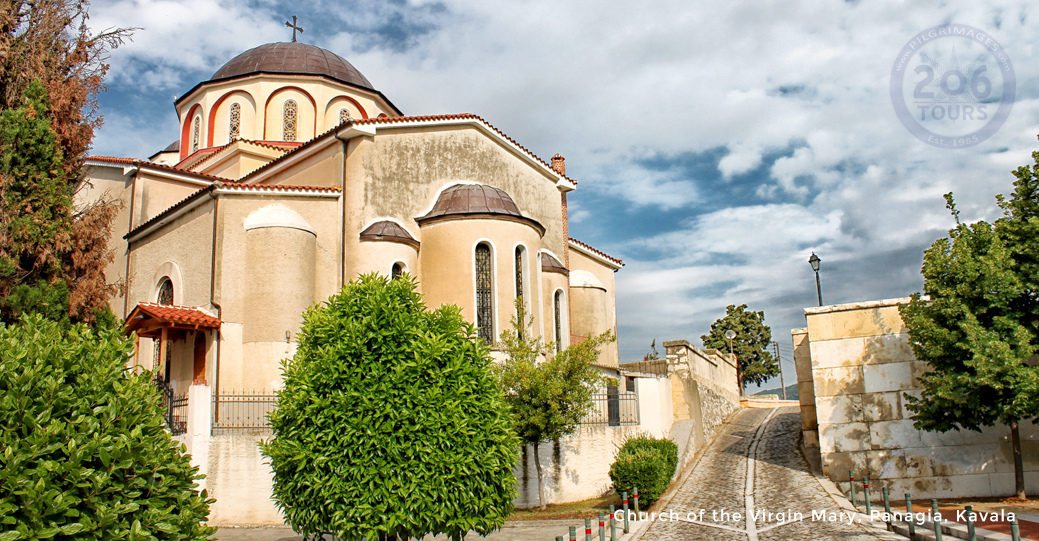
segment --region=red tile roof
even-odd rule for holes
[[[599,250],[594,248],[589,245],[578,240],[573,238],[569,238],[569,242],[570,241],[600,256],[619,265],[624,265],[623,260],[615,258]]]
[[[140,312],[153,318],[182,325],[197,326],[201,328],[219,328],[221,324],[219,318],[210,315],[196,308],[171,305],[163,305],[152,303],[139,303],[128,318],[132,324],[134,314]]]

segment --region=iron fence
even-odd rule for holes
[[[631,426],[640,424],[638,397],[636,393],[618,392],[616,387],[608,387],[607,392],[593,395],[593,407],[581,422],[582,425],[621,426]]]
[[[186,433],[187,429],[187,416],[188,398],[186,394],[180,395],[176,395],[172,387],[161,376],[154,381],[160,393],[161,401],[161,405],[166,425],[174,436]]]
[[[230,391],[213,396],[212,412],[213,416],[212,429],[212,435],[269,435],[271,431],[267,415],[276,408],[276,396],[275,392],[265,391],[258,392],[252,391]]]

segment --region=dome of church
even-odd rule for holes
[[[293,43],[270,43],[245,51],[229,61],[214,73],[209,81],[216,81],[263,73],[272,74],[313,75],[323,76],[350,85],[374,90],[372,84],[353,66],[343,58],[330,51],[308,44],[292,42]]]
[[[421,219],[426,220],[440,216],[474,214],[498,214],[519,217],[523,217],[513,199],[504,191],[487,185],[470,185],[459,184],[450,187],[443,191],[431,211]]]

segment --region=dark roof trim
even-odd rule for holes
[[[471,213],[467,214],[449,214],[430,217],[422,217],[414,219],[423,227],[435,223],[463,220],[486,220],[507,221],[526,225],[533,228],[538,232],[540,237],[544,237],[546,230],[538,221],[528,217],[505,214],[489,213]]]
[[[550,254],[543,251],[540,255],[541,268],[543,272],[553,272],[569,276],[569,271],[560,261]]]

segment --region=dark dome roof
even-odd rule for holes
[[[418,248],[420,243],[412,237],[408,232],[399,225],[391,221],[386,220],[377,222],[373,224],[360,233],[360,240],[365,241],[385,241],[406,244]]]
[[[311,45],[300,43],[270,43],[245,51],[229,61],[214,74],[210,81],[227,79],[260,73],[264,73],[324,76],[343,83],[373,90],[371,83],[355,68],[343,58],[327,50]]]
[[[466,185],[458,184],[450,187],[443,191],[432,209],[423,219],[427,219],[447,215],[482,214],[499,214],[523,217],[513,199],[504,191],[487,185]]]

